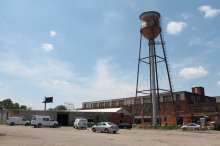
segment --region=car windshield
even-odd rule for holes
[[[111,122],[107,122],[108,125],[115,125],[115,124]]]
[[[30,119],[32,120],[36,120],[36,117],[34,116]]]
[[[190,124],[188,125],[190,126],[196,126],[196,124],[192,123]]]
[[[99,123],[95,126],[100,126],[102,124],[100,123]]]

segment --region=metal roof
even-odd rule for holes
[[[126,110],[123,108],[106,108],[104,109],[93,109],[79,110],[76,111],[80,112],[93,112],[108,113],[123,113],[127,115],[130,115],[130,113]]]

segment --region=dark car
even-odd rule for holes
[[[118,126],[120,129],[131,129],[132,127],[132,125],[128,123],[119,123]]]

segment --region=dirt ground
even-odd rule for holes
[[[220,146],[220,132],[216,131],[190,131],[184,132],[180,130],[148,130],[134,129],[128,130],[124,129],[120,129],[117,134],[97,133],[93,133],[89,127],[87,130],[78,130],[71,127],[49,128],[37,128],[21,126],[12,126],[0,125],[0,146],[111,146],[115,145],[122,146]]]

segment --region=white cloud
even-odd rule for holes
[[[56,99],[57,104],[61,104],[66,101],[72,101],[77,107],[81,107],[81,103],[84,101],[89,101],[105,99],[110,98],[117,98],[121,97],[134,96],[135,88],[135,72],[126,72],[124,71],[110,59],[104,59],[102,58],[97,61],[94,67],[94,70],[90,72],[90,74],[83,76],[75,71],[73,71],[71,66],[67,63],[58,60],[50,59],[46,59],[40,58],[40,61],[34,61],[28,62],[17,56],[13,56],[5,55],[6,56],[0,55],[4,59],[0,63],[0,72],[4,73],[14,79],[22,80],[28,86],[30,86],[30,93],[28,96],[33,96],[33,101],[37,101],[40,100],[36,97],[44,93],[47,95],[53,95]],[[17,97],[20,93],[14,90],[10,83],[3,85],[9,87],[13,92],[13,97]],[[36,110],[42,107],[41,103],[37,104],[33,102],[33,104],[28,102],[29,103],[23,103],[29,106],[34,106]],[[36,92],[40,94],[34,94],[34,95],[31,92],[35,93]]]
[[[33,81],[33,84],[35,84],[35,80],[38,81],[44,80],[46,79],[51,80],[63,78],[61,79],[68,79],[73,77],[74,76],[71,71],[69,66],[65,63],[60,61],[51,59],[46,59],[48,60],[40,62],[36,62],[24,63],[27,62],[18,58],[14,57],[13,59],[9,59],[5,58],[5,61],[1,61],[0,64],[0,71],[3,72],[7,73],[8,75],[13,76],[18,78],[22,78],[24,80],[29,80]],[[55,82],[53,83],[58,83],[56,82]]]
[[[198,10],[205,13],[205,16],[203,17],[207,18],[211,18],[216,16],[220,14],[220,9],[216,9],[211,7],[212,6],[207,5],[203,5],[203,6],[198,7]]]
[[[220,85],[220,81],[218,81],[217,84]]]
[[[53,50],[54,48],[52,44],[48,43],[42,43],[42,47],[45,51],[49,52]]]
[[[183,19],[187,20],[185,19],[187,19],[191,17],[192,16],[184,13],[180,15],[184,18]]]
[[[198,67],[193,67],[180,69],[182,70],[179,72],[179,76],[183,77],[187,79],[197,78],[205,76],[209,73],[208,72],[204,67],[200,66]]]
[[[121,97],[131,96],[135,95],[131,93],[135,93],[133,92],[135,87],[131,80],[131,74],[127,73],[128,74],[125,73],[116,65],[111,64],[111,63],[110,59],[99,59],[97,62],[96,67],[95,65],[96,79],[90,83],[93,85],[90,91],[91,93],[89,94],[96,96],[103,96],[108,95],[108,97],[114,97],[112,98]]]
[[[175,35],[181,32],[187,25],[185,22],[178,21],[180,22],[174,21],[172,21],[168,23],[167,28],[167,32],[172,35]]]
[[[50,36],[52,37],[56,35],[56,32],[53,30],[50,31]]]

